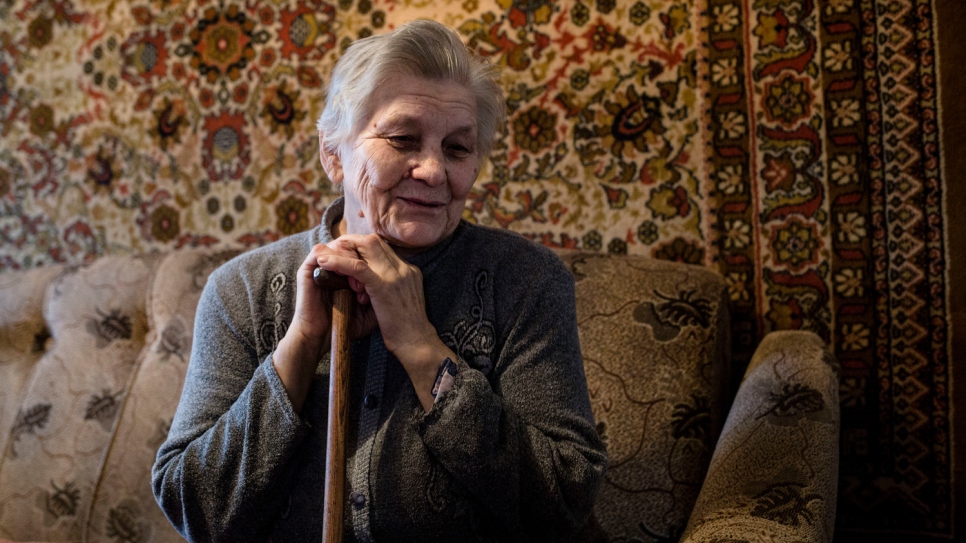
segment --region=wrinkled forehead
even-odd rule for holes
[[[413,77],[398,77],[377,87],[367,101],[368,114],[363,122],[357,127],[358,131],[373,129],[401,128],[418,129],[435,128],[442,129],[449,133],[455,132],[468,133],[475,137],[478,127],[478,110],[476,96],[470,88],[450,80],[436,80]]]

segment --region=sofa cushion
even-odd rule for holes
[[[209,249],[193,249],[172,252],[159,263],[148,292],[147,313],[150,332],[136,368],[129,393],[122,408],[114,439],[106,458],[87,529],[89,541],[111,541],[118,540],[157,543],[183,541],[165,517],[153,498],[150,474],[157,450],[166,437],[179,400],[190,354],[196,306],[208,276],[214,269],[237,253],[233,251],[216,252]]]
[[[641,257],[563,253],[576,281],[577,313],[582,353],[595,420],[609,453],[609,467],[593,514],[610,541],[651,540],[675,540],[683,531],[697,495],[726,411],[728,330],[724,279],[708,269],[677,263],[652,260]]]
[[[126,392],[134,363],[143,345],[146,328],[144,309],[146,287],[153,257],[105,257],[88,266],[60,276],[49,288],[44,312],[53,340],[52,346],[37,364],[22,397],[0,471],[0,536],[23,540],[35,539],[77,542],[80,538],[104,455],[112,434],[117,413]]]
[[[48,285],[63,269],[58,266],[0,275],[0,384],[0,438],[0,460],[6,448],[6,444],[19,407],[20,396],[34,366],[44,353],[50,336],[43,315],[43,299]]]

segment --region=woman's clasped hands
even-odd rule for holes
[[[378,329],[387,348],[400,362],[409,376],[422,406],[427,411],[431,408],[433,400],[431,392],[441,362],[448,357],[455,360],[456,356],[442,341],[427,316],[421,271],[401,258],[387,242],[377,235],[346,234],[327,244],[316,244],[298,270],[295,313],[291,325],[277,347],[273,361],[296,411],[300,412],[320,358],[330,346],[332,293],[316,285],[313,279],[314,269],[321,268],[347,277],[355,296],[354,311],[350,319],[351,339],[362,338]]]

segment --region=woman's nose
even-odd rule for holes
[[[446,178],[445,164],[443,154],[441,150],[429,151],[427,150],[420,154],[412,171],[413,178],[424,182],[431,186],[435,186],[444,182]]]

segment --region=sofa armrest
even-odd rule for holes
[[[589,395],[599,435],[607,446],[609,466],[594,508],[594,518],[606,541],[675,541],[685,527],[699,491],[728,410],[728,338],[727,285],[723,277],[708,268],[646,258],[639,255],[610,255],[587,253],[570,253],[562,255],[574,276],[578,326]]]
[[[745,374],[714,452],[707,475],[681,541],[691,543],[721,540],[831,542],[833,533],[837,491],[839,426],[838,367],[821,339],[812,332],[784,331],[769,333],[759,346]]]

